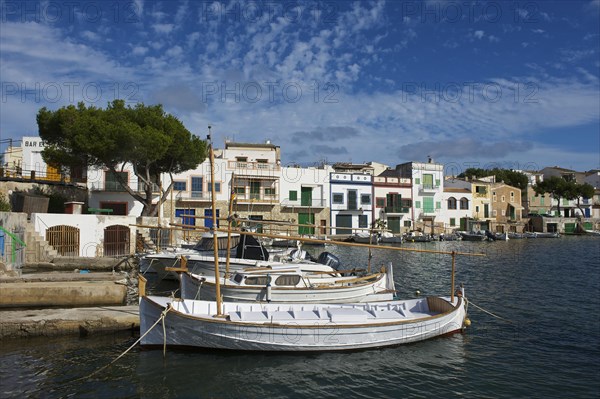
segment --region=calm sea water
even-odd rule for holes
[[[291,397],[338,398],[428,397],[549,398],[599,398],[600,391],[600,239],[591,237],[563,237],[559,239],[512,240],[507,242],[485,243],[457,242],[409,244],[405,247],[487,253],[485,258],[460,257],[457,262],[457,282],[463,282],[471,302],[511,322],[494,317],[471,306],[469,312],[473,323],[466,333],[398,347],[343,353],[294,354],[227,353],[211,351],[168,351],[164,359],[161,350],[141,350],[137,347],[111,366],[90,378],[86,376],[112,361],[138,338],[129,334],[82,338],[45,338],[0,342],[0,397],[155,398],[178,397],[236,397],[287,398]],[[417,288],[423,294],[449,294],[450,260],[448,256],[375,250],[372,259],[373,268],[393,261],[396,284],[401,296],[413,296]],[[339,254],[346,265],[366,264],[368,256],[364,249],[327,247],[329,251]]]

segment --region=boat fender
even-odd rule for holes
[[[266,294],[266,298],[267,302],[270,302],[272,298],[272,288],[270,282],[270,277],[268,273],[267,275]]]
[[[471,320],[469,318],[465,318],[464,322],[464,326],[466,327],[470,327],[471,325]]]

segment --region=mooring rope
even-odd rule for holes
[[[505,321],[511,323],[513,323],[513,321],[502,317],[495,314],[491,312],[486,310],[472,302],[472,300],[468,300],[468,303],[473,306],[482,311],[494,317]]]
[[[81,380],[88,379],[109,367],[130,351],[132,349],[155,327],[162,321],[164,320],[167,314],[172,308],[170,304],[161,312],[161,314],[157,321],[138,339],[126,350],[122,353],[116,358],[108,364],[104,366],[90,374],[84,377],[82,377],[70,382],[75,382]],[[166,344],[165,323],[163,323],[163,333],[165,340],[164,344],[166,349]]]

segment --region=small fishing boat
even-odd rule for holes
[[[224,302],[220,309],[214,301],[193,300],[154,296],[142,296],[140,300],[140,329],[142,346],[194,347],[199,348],[226,349],[238,351],[336,351],[374,348],[411,343],[462,331],[466,318],[466,302],[463,291],[460,295],[449,297],[428,297],[371,303],[333,304],[313,304],[247,303]],[[153,328],[161,322],[163,328]]]
[[[473,232],[459,231],[458,233],[462,238],[463,241],[483,241],[487,238],[486,237],[485,233],[481,232]]]
[[[357,270],[339,271],[324,265],[317,264],[313,265],[286,265],[249,269],[234,273],[230,279],[220,278],[220,294],[224,301],[246,301],[302,303],[338,303],[388,301],[393,299],[395,291],[391,264],[378,273],[357,276]],[[180,285],[181,297],[187,299],[197,299],[216,300],[216,280],[214,276],[202,276],[188,272],[181,273]]]

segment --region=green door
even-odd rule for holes
[[[251,181],[250,184],[250,199],[260,199],[260,189],[261,185],[260,182],[256,181]]]
[[[314,225],[315,221],[315,215],[311,213],[298,213],[298,218],[299,224],[307,224]],[[316,232],[315,231],[314,227],[309,227],[299,226],[298,229],[298,233],[302,235],[305,234],[313,234]]]
[[[357,202],[357,191],[355,190],[348,190],[348,210],[356,210],[358,209]]]
[[[489,206],[488,204],[484,204],[484,218],[489,218]]]
[[[312,187],[301,187],[301,206],[312,206]]]
[[[340,214],[336,215],[336,234],[352,234],[352,230],[348,229],[340,228],[341,227],[351,228],[352,226],[352,215],[338,215]]]
[[[423,200],[423,212],[426,213],[434,213],[434,198],[432,197],[424,197]]]
[[[388,229],[392,231],[392,233],[400,233],[400,218],[398,217],[388,217],[387,220],[387,225]]]

